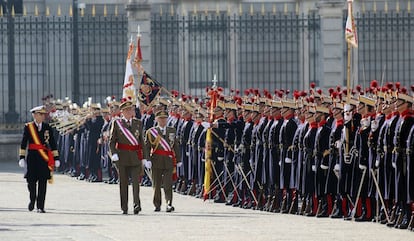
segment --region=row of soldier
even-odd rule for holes
[[[410,183],[413,170],[411,150],[414,144],[412,109],[413,97],[397,84],[378,87],[373,81],[369,92],[360,95],[360,90],[349,94],[338,89],[332,90],[326,95],[312,86],[308,98],[306,92],[295,92],[292,100],[286,97],[288,92],[277,91],[273,97],[266,90],[261,98],[256,91],[245,92],[243,98],[222,98],[213,110],[214,121],[209,123],[206,109],[184,100],[148,107],[142,104],[136,116],[142,120],[144,132],[155,125],[154,112],[167,108],[170,114],[167,125],[176,128],[180,144],[182,166],[178,168],[179,178],[174,188],[177,192],[201,197],[204,191],[206,130],[211,127],[213,135],[213,175],[207,196],[215,201],[246,208],[310,216],[352,219],[359,221],[376,221],[402,229],[413,228],[412,220],[414,188]],[[119,113],[119,102],[112,100],[108,102],[109,111],[102,111],[103,116],[91,115],[84,124],[60,137],[62,167],[76,175],[80,173],[79,179],[102,180],[101,168],[107,168],[111,183],[116,179],[116,173],[111,165],[106,146],[108,134],[106,127]],[[90,106],[98,113],[99,106]]]

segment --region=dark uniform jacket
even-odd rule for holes
[[[51,178],[51,173],[48,164],[47,160],[44,159],[39,152],[39,150],[28,150],[26,153],[26,148],[31,144],[35,144],[34,140],[29,130],[29,124],[34,122],[30,122],[25,125],[19,153],[21,159],[25,158],[26,154],[27,154],[26,160],[27,164],[27,171],[25,176],[29,181],[33,181],[49,179]],[[37,127],[34,123],[34,128],[40,140],[41,144],[49,149],[52,153],[55,160],[59,159],[59,155],[57,150],[57,146],[56,142],[54,138],[53,131],[49,124],[43,122],[41,126],[41,130],[38,131]]]

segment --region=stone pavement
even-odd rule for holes
[[[172,213],[165,213],[165,204],[160,212],[154,214],[152,202],[152,189],[148,187],[141,188],[142,212],[138,215],[121,215],[118,186],[101,183],[90,183],[77,180],[62,174],[55,174],[55,183],[48,186],[46,201],[45,214],[27,211],[28,193],[22,169],[18,168],[17,162],[2,162],[0,165],[0,240],[37,241],[55,240],[64,241],[95,241],[118,240],[122,241],[137,240],[149,241],[154,240],[252,240],[256,241],[263,240],[336,240],[365,240],[385,241],[394,240],[414,240],[414,233],[406,230],[398,230],[374,223],[357,223],[340,220],[311,218],[293,215],[277,214],[231,207],[182,195],[174,194],[174,204],[176,211]],[[132,213],[132,200],[129,205]],[[130,200],[132,193],[132,188],[130,188]]]

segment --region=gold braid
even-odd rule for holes
[[[157,138],[156,136],[155,140],[151,140],[153,137],[151,133],[150,134],[150,130],[147,131],[147,136],[149,136],[149,138],[148,138],[152,147],[152,149],[151,153],[157,149],[159,145],[161,138],[162,137],[158,134],[158,130],[157,133]],[[153,147],[154,146],[156,147]]]

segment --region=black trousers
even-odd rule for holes
[[[36,201],[36,205],[37,209],[44,209],[46,192],[47,186],[47,181],[45,178],[44,180],[32,181],[27,181],[28,183],[28,188],[30,195],[30,201],[31,203],[35,203]],[[37,185],[37,189],[36,187]]]

